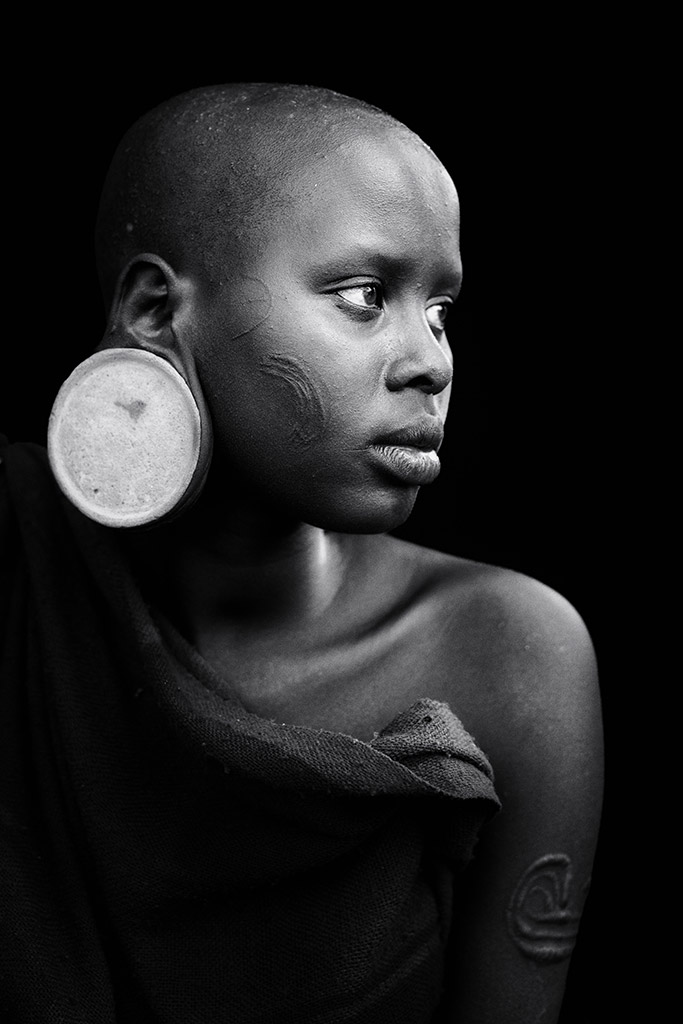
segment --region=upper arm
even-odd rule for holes
[[[525,579],[513,594],[493,601],[496,635],[482,661],[479,700],[466,724],[492,762],[502,810],[482,832],[473,863],[462,878],[462,898],[455,906],[453,942],[447,965],[451,1020],[466,1024],[553,1024],[559,1015],[569,962],[589,882],[597,839],[602,799],[602,726],[596,666],[592,644],[582,620],[566,601],[540,584]]]

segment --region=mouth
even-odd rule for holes
[[[441,422],[430,420],[412,424],[382,436],[368,446],[368,450],[372,455],[381,469],[410,486],[426,485],[433,482],[439,474],[441,466],[437,453],[442,443],[444,434]]]

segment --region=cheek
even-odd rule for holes
[[[262,326],[271,315],[273,303],[271,292],[266,284],[258,277],[240,275],[221,285],[220,290],[209,299],[204,300],[198,316],[193,342],[197,361],[202,364],[205,374],[213,386],[217,385],[224,370],[224,363],[227,356],[233,358],[240,345],[248,341],[252,333]]]
[[[228,341],[234,341],[246,335],[264,323],[270,315],[272,307],[272,298],[269,288],[260,278],[242,276],[237,287],[233,286],[232,293],[231,309],[233,316],[227,336]]]
[[[217,433],[228,449],[273,455],[282,446],[304,454],[318,445],[337,448],[346,446],[348,435],[363,412],[361,399],[357,398],[357,364],[339,354],[345,352],[345,339],[328,339],[325,324],[311,323],[308,309],[274,300],[270,289],[258,278],[242,278],[211,322],[203,341],[198,368]]]
[[[301,449],[307,449],[326,436],[330,424],[332,405],[330,390],[326,383],[306,365],[304,361],[285,354],[270,354],[262,359],[259,370],[263,385],[261,395],[256,399],[263,407],[263,412],[272,423],[274,417],[282,439]]]

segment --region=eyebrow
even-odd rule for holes
[[[402,254],[398,255],[380,249],[375,245],[359,243],[346,249],[330,254],[329,258],[322,258],[316,270],[316,276],[337,277],[352,276],[359,273],[361,267],[366,266],[389,276],[399,276],[409,273],[421,275],[425,272],[423,262]],[[457,297],[461,287],[463,274],[460,260],[440,267],[436,264],[428,271],[437,283],[453,293],[453,298]]]

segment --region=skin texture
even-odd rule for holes
[[[127,262],[139,252],[152,252],[164,258],[178,272],[197,270],[211,283],[219,286],[234,242],[236,258],[246,247],[257,251],[262,239],[268,237],[273,213],[286,208],[297,191],[301,166],[309,160],[324,159],[329,148],[382,124],[415,141],[416,136],[384,112],[365,103],[325,89],[293,85],[239,83],[198,89],[172,98],[147,113],[129,129],[116,150],[103,187],[96,228],[97,266],[106,307],[109,311],[118,276]]]
[[[125,539],[143,591],[184,633],[248,709],[265,717],[368,739],[420,696],[447,701],[490,758],[504,810],[486,827],[459,903],[448,959],[443,1021],[464,1024],[550,1024],[558,1018],[569,955],[590,876],[600,815],[602,772],[600,705],[593,648],[579,615],[562,597],[528,577],[401,542],[386,534],[409,516],[420,487],[397,468],[397,460],[421,458],[414,450],[387,461],[380,448],[387,434],[416,425],[435,429],[429,444],[438,449],[454,370],[444,319],[461,286],[457,189],[433,153],[407,129],[363,104],[320,91],[239,86],[190,94],[151,114],[123,141],[105,189],[98,232],[100,276],[111,313],[103,345],[137,345],[164,355],[185,375],[214,430],[213,460],[201,498],[179,520]]]
[[[270,300],[270,312],[249,331],[244,331],[244,302],[235,300],[242,288],[242,271],[210,296],[194,347],[198,370],[211,412],[217,448],[227,454],[244,488],[261,490],[292,514],[327,529],[386,530],[405,520],[418,491],[381,476],[367,457],[367,446],[380,436],[421,419],[441,426],[446,416],[453,362],[444,333],[429,325],[429,308],[456,300],[460,277],[457,194],[446,175],[424,147],[407,148],[390,136],[349,143],[302,175],[301,196],[276,218],[269,243],[256,256],[245,253],[241,265],[250,280],[258,279]],[[365,306],[362,288],[379,282],[387,298],[383,310]],[[401,235],[408,228],[415,242],[411,263],[401,251]],[[295,438],[294,445],[279,447],[274,461],[272,438]],[[239,345],[225,343],[239,333]],[[396,266],[387,264],[393,252]]]
[[[290,423],[287,438],[294,446],[306,449],[324,437],[328,423],[328,413],[331,406],[331,399],[327,388],[322,380],[316,381],[311,370],[301,361],[289,356],[273,355],[263,358],[261,368],[261,373],[269,377],[282,388],[282,396],[278,403],[289,410]]]
[[[577,897],[573,883],[573,872],[570,858],[563,854],[550,854],[536,860],[521,878],[510,902],[507,915],[508,927],[512,939],[524,955],[540,963],[550,963],[562,961],[570,956],[576,941],[581,909],[573,907]]]

